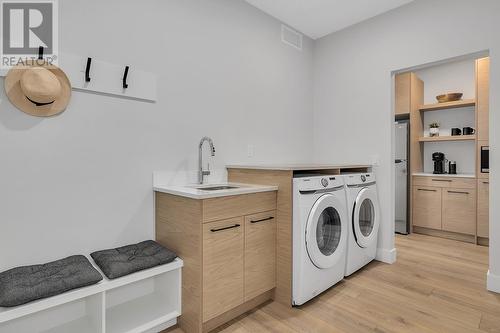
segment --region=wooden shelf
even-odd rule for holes
[[[431,142],[452,141],[469,141],[474,140],[476,139],[476,135],[462,135],[458,136],[448,136],[428,137],[420,137],[419,140],[421,142]]]
[[[463,100],[451,102],[442,103],[430,104],[420,106],[420,111],[434,111],[448,109],[454,108],[458,108],[474,106],[476,105],[476,101],[473,99],[466,99],[468,100]]]

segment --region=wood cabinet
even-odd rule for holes
[[[489,140],[489,81],[490,61],[489,57],[476,60],[476,84],[477,106],[476,105],[477,136],[478,140]]]
[[[423,228],[465,235],[467,240],[473,241],[476,234],[476,189],[477,183],[475,178],[468,178],[413,176],[413,183],[412,197],[413,205],[413,226],[419,228]]]
[[[209,320],[243,303],[244,299],[244,267],[243,263],[244,253],[244,224],[242,216],[236,218],[204,224],[203,227],[203,321]]]
[[[442,230],[465,234],[475,235],[476,223],[476,189],[463,189],[447,188],[442,190]]]
[[[442,228],[442,192],[441,188],[422,186],[413,186],[413,225],[415,226],[441,230]]]
[[[272,289],[276,284],[276,212],[271,212],[261,213],[245,217],[245,289],[244,299],[247,301],[268,290]]]
[[[182,276],[182,314],[179,320],[179,325],[183,331],[196,333],[209,331],[236,317],[273,297],[273,289],[276,285],[276,191],[264,192],[198,200],[160,192],[156,192],[156,241],[176,252],[184,261]]]
[[[397,74],[395,77],[395,114],[397,115],[410,114],[411,87],[411,73],[409,72],[407,73]]]
[[[434,177],[424,176],[413,176],[414,185],[425,186],[429,186],[443,188],[459,188],[476,189],[476,180],[473,178],[464,178],[442,177],[438,176]]]
[[[478,179],[477,190],[478,194],[477,201],[477,236],[484,238],[489,238],[489,181],[484,179]]]

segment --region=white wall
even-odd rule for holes
[[[305,38],[302,53],[280,42],[280,23],[240,0],[98,1],[62,0],[60,4],[60,47],[62,52],[74,53],[157,73],[159,77],[158,103],[152,104],[74,91],[71,103],[66,112],[54,118],[42,119],[28,116],[12,107],[4,94],[3,79],[0,80],[0,180],[0,271],[13,266],[42,262],[77,253],[84,253],[154,237],[152,174],[154,170],[166,170],[171,182],[196,181],[198,142],[203,135],[210,135],[214,140],[218,155],[211,161],[216,177],[224,177],[224,164],[247,161],[247,144],[255,145],[255,155],[251,162],[303,162],[311,159],[312,133],[312,41]]]
[[[424,103],[427,104],[437,103],[436,96],[446,93],[450,93],[459,92],[463,93],[463,99],[475,99],[475,59],[466,59],[464,60],[457,60],[437,65],[414,71],[419,78],[424,81]]]
[[[500,157],[496,153],[499,142],[500,122],[498,109],[500,105],[500,39],[498,39],[500,2],[492,0],[475,1],[469,0],[419,0],[408,5],[321,39],[315,43],[314,70],[314,127],[315,157],[320,162],[369,162],[373,155],[380,156],[380,165],[377,169],[380,199],[383,212],[383,223],[379,239],[382,256],[394,248],[393,232],[394,210],[394,171],[391,139],[393,135],[392,92],[391,72],[490,49],[491,61],[490,142],[491,146],[491,212],[490,275],[489,280],[490,288],[500,290],[500,206],[492,204],[500,201],[500,178],[497,173]]]

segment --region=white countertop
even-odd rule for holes
[[[418,176],[437,177],[442,177],[461,178],[476,178],[475,174],[442,174],[424,173],[413,173],[413,176]]]
[[[265,192],[274,191],[278,191],[278,186],[264,185],[233,183],[219,183],[215,184],[205,184],[201,185],[197,184],[181,185],[154,185],[154,191],[196,199],[205,199],[229,196]],[[212,191],[207,191],[202,189],[198,189],[198,187],[210,187],[213,186],[237,186],[237,188]]]
[[[226,168],[231,169],[246,169],[269,170],[274,170],[291,171],[296,170],[300,171],[311,170],[334,169],[357,168],[371,168],[371,165],[351,165],[347,164],[343,165],[323,164],[260,164],[258,165],[227,165]]]

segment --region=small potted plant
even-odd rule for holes
[[[439,136],[439,127],[440,127],[439,123],[435,122],[434,122],[429,125],[430,129],[429,132],[431,137],[435,137]]]

